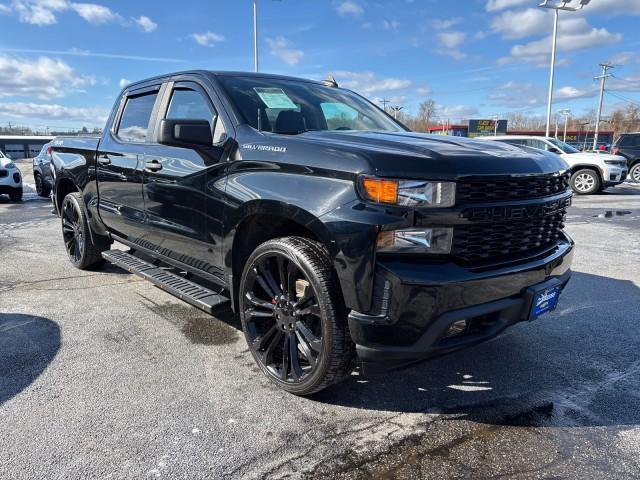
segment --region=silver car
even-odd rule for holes
[[[14,162],[8,158],[0,151],[0,195],[4,194],[9,195],[10,199],[15,202],[22,201],[23,191],[22,176],[20,171]]]

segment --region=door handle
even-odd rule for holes
[[[145,169],[152,172],[158,171],[162,169],[162,165],[158,160],[154,159],[155,160],[149,160],[145,162]]]
[[[99,164],[104,165],[109,165],[112,163],[110,159],[107,155],[99,156],[97,160]]]

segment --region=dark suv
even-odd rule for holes
[[[627,159],[629,170],[629,178],[635,182],[640,182],[640,132],[635,133],[626,133],[621,135],[615,143],[612,152],[615,155],[619,155],[624,157]]]

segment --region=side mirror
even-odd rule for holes
[[[191,148],[195,146],[212,146],[213,142],[210,123],[206,120],[196,119],[163,119],[160,124],[159,143],[164,145]]]

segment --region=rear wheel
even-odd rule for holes
[[[332,269],[328,253],[320,244],[300,237],[288,237],[265,242],[254,251],[246,262],[240,285],[240,313],[243,329],[251,352],[255,360],[268,378],[281,388],[296,395],[309,395],[319,391],[340,380],[350,373],[354,356],[354,347],[348,332],[346,311]]]
[[[45,198],[49,197],[51,189],[46,183],[43,179],[41,174],[36,174],[35,177],[35,185],[37,194],[41,197],[45,197]]]
[[[64,243],[69,259],[74,266],[80,269],[85,269],[105,263],[100,254],[109,248],[110,242],[108,238],[94,233],[93,240],[84,209],[83,202],[80,194],[76,192],[68,194],[63,201],[61,209],[61,219]]]
[[[640,183],[640,161],[633,166],[632,167],[629,173],[629,176],[631,180],[637,183]]]
[[[601,182],[598,174],[594,170],[586,169],[581,169],[574,173],[571,178],[571,185],[574,192],[580,195],[585,195],[592,194],[600,190],[601,186]]]

